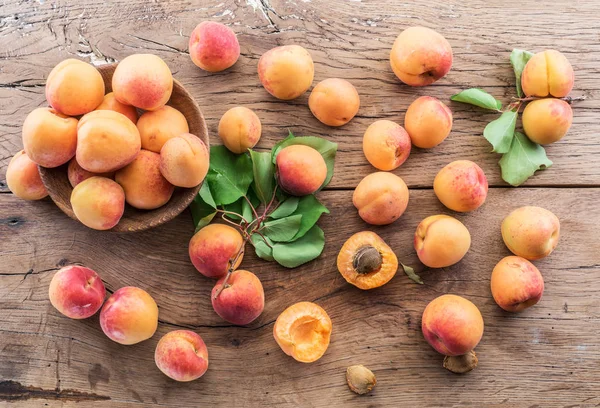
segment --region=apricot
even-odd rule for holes
[[[172,184],[179,187],[186,187],[190,188],[198,185],[203,181],[208,171],[209,165],[209,152],[207,147],[202,140],[194,135],[188,133],[184,133],[169,140],[164,144],[160,152],[160,171],[164,178]]]
[[[440,170],[436,176],[433,185],[434,191],[439,200],[449,209],[459,212],[465,212],[472,211],[480,207],[484,203],[487,196],[488,188],[487,178],[482,170],[476,163],[466,160],[459,160],[450,163]]]
[[[323,156],[315,149],[305,145],[292,145],[281,149],[276,158],[277,174],[279,184],[284,191],[294,196],[302,196],[314,193],[322,186],[326,179],[327,175],[327,167]]]
[[[452,65],[453,55],[451,46],[443,36],[435,31],[425,27],[415,26],[406,29],[397,37],[391,49],[390,58],[391,67],[398,78],[407,85],[414,86],[426,86],[445,76],[449,71]]]
[[[141,115],[137,123],[137,127],[140,135],[142,148],[154,152],[159,153],[162,147],[167,140],[185,133],[189,133],[189,128],[188,123],[184,115],[180,111],[170,106],[166,105],[153,111],[148,111]]]
[[[26,117],[22,129],[22,138],[25,152],[32,161],[41,166],[50,168],[57,167],[69,161],[75,154],[77,143],[77,127],[78,123],[77,119],[66,116],[52,108],[36,108]]]
[[[258,65],[258,73],[260,81],[265,89],[272,95],[278,99],[287,100],[295,99],[306,92],[312,84],[314,76],[314,64],[310,53],[304,48],[298,45],[287,45],[274,48],[263,54],[259,60]]]
[[[346,80],[338,78],[329,78],[318,83],[313,89],[309,97],[308,105],[313,115],[321,122],[330,126],[341,126],[349,122],[358,112],[360,105],[360,100],[359,95],[356,89],[351,83]]]
[[[264,308],[264,292],[263,287],[258,277],[254,274],[245,270],[236,270],[231,275],[225,284],[225,276],[218,280],[213,289],[211,298],[213,308],[220,317],[229,322],[236,325],[247,325],[254,321],[262,312]]]
[[[112,80],[112,88],[115,98],[120,102],[127,105],[131,105],[141,109],[150,111],[155,110],[165,105],[171,96],[173,85],[173,78],[170,70],[166,63],[158,56],[151,54],[134,54],[123,59],[117,66],[114,72]]]
[[[530,102],[525,108],[522,115],[522,122],[524,130],[529,139],[538,144],[548,144],[553,143],[563,138],[568,131],[572,123],[573,115],[571,107],[568,103],[560,99],[549,98],[545,99],[541,99]]]
[[[81,167],[77,162],[74,157],[69,163],[67,171],[68,177],[70,183],[73,188],[80,183],[88,178],[96,176],[110,178],[110,179],[114,178],[114,172],[106,173],[93,173],[86,170]]]
[[[544,288],[544,282],[540,271],[530,262],[522,257],[514,256],[507,256],[500,261],[494,268],[491,277],[491,289],[493,297],[496,303],[503,309],[510,312],[519,312],[538,303],[542,296]]]
[[[189,44],[189,53],[192,60],[198,67],[209,72],[220,72],[234,65],[240,56],[240,48],[238,40],[235,33],[228,27],[220,23],[209,21],[204,21],[197,25],[190,35]]]
[[[97,69],[91,65],[82,61],[74,59],[66,59],[54,67],[48,76],[45,89],[46,98],[49,104],[56,110],[65,115],[74,116],[85,114],[94,110],[100,105],[104,97],[105,89],[104,81],[101,75]]]
[[[400,125],[388,120],[378,120],[371,124],[367,129],[363,137],[363,151],[369,163],[379,170],[389,171],[395,169],[404,163],[409,157],[411,150],[411,141],[407,132]]]
[[[243,238],[238,230],[230,226],[222,224],[209,224],[198,231],[191,239],[189,245],[189,255],[192,263],[197,270],[202,274],[210,278],[219,279],[225,275],[239,251],[242,251],[242,255],[238,259],[233,267],[234,271],[242,261],[243,258]]]
[[[124,212],[125,200],[125,195],[121,186],[111,179],[95,176],[83,181],[76,186],[71,193],[70,202],[77,219],[85,225],[90,228],[98,230],[108,230],[118,224]]]
[[[467,228],[458,220],[452,217],[440,214],[427,217],[418,225],[415,233],[414,242],[414,247],[421,262],[425,265],[431,268],[441,268],[453,265],[461,260],[470,248],[471,240],[470,234]]]
[[[106,293],[105,287],[102,281],[96,272],[91,269],[77,265],[71,265],[62,268],[53,275],[49,288],[49,298],[52,305],[62,314],[73,319],[83,319],[93,316],[102,306]]]
[[[538,53],[531,57],[523,70],[521,77],[521,83],[523,91],[527,96],[535,96],[540,97],[553,96],[558,98],[567,96],[572,89],[574,81],[574,74],[572,66],[563,54],[555,50],[548,50]]]
[[[549,255],[556,247],[558,243],[560,235],[560,222],[557,216],[550,211],[540,207],[532,206],[525,206],[516,209],[507,216],[502,222],[501,229],[503,240],[509,250],[514,254],[529,260],[535,260],[543,258]]]
[[[323,308],[312,302],[299,302],[287,308],[278,316],[273,329],[274,338],[284,353],[292,357],[299,362],[308,363],[316,361],[322,357],[326,351],[330,342],[332,327],[331,319]]]
[[[159,154],[142,149],[131,163],[116,172],[115,177],[115,181],[120,184],[125,193],[125,199],[128,204],[136,208],[147,210],[158,208],[167,203],[170,199],[174,191],[174,186],[167,181],[160,171],[160,167],[161,159]]]
[[[95,173],[104,173],[113,172],[132,162],[139,152],[141,144],[139,133],[135,125],[123,114],[109,110],[97,110],[84,115],[77,126],[77,142],[76,159],[78,164],[87,171]]]
[[[32,161],[26,154],[24,150],[20,150],[9,162],[6,172],[6,180],[9,190],[19,198],[27,200],[38,200],[47,196],[48,192],[42,181],[37,164]]]
[[[244,153],[257,144],[261,136],[262,128],[260,120],[256,114],[251,110],[245,107],[238,106],[230,109],[221,117],[218,127],[218,134],[225,146],[232,152],[238,154]]]
[[[158,306],[152,297],[145,291],[137,287],[130,286],[121,288],[115,291],[104,304],[100,313],[100,324],[105,335],[115,342],[126,345],[130,345],[138,343],[151,338],[154,334],[158,326]]]
[[[376,233],[368,231],[363,231],[355,234],[348,239],[343,245],[337,257],[337,266],[339,271],[347,282],[363,290],[371,289],[382,286],[391,280],[394,276],[398,268],[398,261],[396,256],[390,247]]]
[[[407,186],[401,178],[391,173],[383,172],[376,172],[365,177],[357,186],[353,194],[353,204],[357,209],[360,217],[366,222],[373,225],[386,225],[392,223],[402,215],[407,207],[409,199],[409,192]]]
[[[405,129],[408,133],[413,144],[420,148],[432,148],[440,144],[447,138],[451,131],[453,120],[452,113],[449,107],[436,98],[428,96],[422,96],[413,101],[406,111],[404,122]]]
[[[187,330],[175,330],[164,335],[157,344],[155,352],[155,362],[160,371],[170,378],[177,381],[184,382],[192,381],[203,376],[208,368],[208,350],[201,336],[194,332]]]
[[[475,348],[481,340],[484,329],[484,324],[482,316],[478,308],[470,301],[457,295],[445,294],[431,301],[424,310],[422,317],[422,331],[427,342],[438,352],[447,356],[456,356],[466,354]]]
[[[94,110],[110,110],[118,112],[124,115],[130,119],[136,125],[138,118],[138,114],[137,109],[133,106],[124,104],[118,101],[112,91],[104,96],[103,100],[99,106]]]

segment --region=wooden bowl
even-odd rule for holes
[[[168,203],[154,210],[139,210],[127,205],[123,216],[118,224],[109,231],[132,232],[145,230],[155,227],[171,220],[181,213],[190,204],[201,188],[201,184],[192,188],[176,188]],[[172,95],[167,104],[179,110],[186,118],[189,126],[190,132],[198,137],[209,147],[208,133],[204,117],[198,105],[193,98],[178,81],[174,80]],[[70,197],[73,189],[68,179],[67,164],[56,168],[49,168],[39,167],[42,180],[48,191],[51,198],[62,211],[70,217],[77,220],[70,202]],[[97,66],[104,80],[107,93],[112,91],[112,77],[117,64]]]

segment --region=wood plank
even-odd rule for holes
[[[313,134],[327,137],[339,143],[340,151],[331,188],[352,188],[373,169],[362,155],[361,139],[366,127],[375,120],[385,118],[402,123],[406,108],[419,95],[432,95],[449,102],[456,121],[451,137],[438,148],[428,151],[415,148],[408,162],[396,171],[412,187],[430,186],[437,170],[454,159],[471,159],[481,165],[492,185],[503,185],[497,163],[499,156],[491,153],[489,145],[481,136],[485,124],[496,116],[447,100],[451,95],[468,87],[481,86],[507,103],[514,94],[514,78],[507,58],[513,47],[537,51],[550,47],[564,51],[577,71],[573,95],[586,95],[588,100],[576,104],[573,127],[565,139],[546,148],[555,165],[526,182],[531,186],[560,185],[600,186],[600,167],[591,165],[600,159],[600,143],[597,139],[597,119],[600,109],[599,59],[597,2],[554,1],[550,2],[526,2],[511,0],[495,3],[483,0],[462,1],[450,0],[434,7],[428,1],[384,2],[249,0],[194,5],[184,1],[153,3],[117,0],[99,3],[87,0],[58,5],[50,1],[25,7],[19,0],[9,0],[0,5],[1,56],[0,119],[0,174],[4,174],[9,159],[21,147],[20,126],[29,111],[44,104],[43,84],[52,67],[67,57],[81,58],[97,64],[119,60],[132,53],[151,52],[161,56],[196,97],[206,116],[213,143],[217,143],[216,131],[219,118],[228,109],[236,105],[244,105],[256,110],[263,123],[263,137],[258,147],[269,148],[291,129],[298,134]],[[359,90],[362,106],[358,116],[343,128],[330,128],[318,122],[306,108],[308,94],[292,102],[276,101],[258,83],[256,68],[258,57],[273,46],[300,43],[310,50],[316,63],[316,81],[335,76],[349,79]],[[388,61],[389,50],[396,35],[405,27],[417,24],[435,27],[447,37],[454,49],[455,63],[448,77],[429,87],[411,88],[401,84],[392,73]],[[187,37],[196,24],[206,18],[230,25],[238,33],[242,50],[240,61],[231,69],[219,74],[205,74],[191,63],[187,54]],[[2,176],[0,190],[7,190]]]
[[[453,267],[428,271],[419,264],[412,248],[412,234],[423,217],[445,211],[430,190],[412,190],[408,210],[399,221],[387,227],[368,228],[358,217],[351,203],[351,191],[322,192],[320,197],[332,212],[321,221],[327,237],[325,252],[318,260],[292,271],[247,255],[242,266],[258,274],[266,290],[266,307],[259,319],[248,327],[231,327],[213,312],[209,298],[212,282],[198,274],[188,260],[187,243],[194,230],[188,212],[152,231],[127,235],[92,231],[67,218],[47,200],[33,203],[20,201],[10,194],[0,194],[0,228],[2,261],[0,275],[0,379],[48,390],[71,390],[79,394],[65,406],[74,406],[78,397],[88,407],[102,404],[90,398],[111,397],[110,406],[252,406],[359,407],[420,406],[592,407],[600,404],[600,350],[596,342],[600,329],[600,300],[597,295],[600,278],[600,242],[595,238],[600,209],[596,204],[600,189],[492,189],[485,205],[473,214],[457,215],[471,231],[474,244],[465,259]],[[149,291],[160,306],[160,327],[153,339],[134,346],[120,346],[103,336],[96,317],[82,321],[68,320],[53,309],[47,298],[47,288],[56,266],[78,261],[98,271],[111,292],[124,285],[137,285]],[[562,236],[556,251],[548,258],[535,262],[544,275],[546,289],[542,302],[521,314],[506,314],[496,306],[489,292],[489,277],[494,264],[508,253],[498,232],[501,220],[511,209],[524,204],[542,204],[561,218]],[[420,331],[420,317],[426,303],[442,293],[456,293],[471,299],[481,310],[487,327],[478,351],[481,367],[466,376],[455,376],[441,368],[441,357],[426,343]],[[402,261],[417,268],[426,285],[416,285],[400,272],[386,287],[363,292],[345,283],[334,266],[338,249],[351,234],[362,229],[373,229],[388,242]],[[334,329],[331,346],[323,358],[314,364],[299,364],[283,354],[272,338],[273,321],[284,308],[299,300],[312,300],[323,306],[332,318]],[[155,368],[152,354],[159,338],[168,331],[183,327],[199,332],[209,347],[210,367],[203,379],[187,384],[174,383]],[[372,368],[379,383],[371,395],[359,398],[346,388],[344,373],[347,366],[362,363]],[[61,401],[31,399],[29,403],[47,402],[51,406],[63,406]],[[4,385],[0,387],[0,401],[5,398]]]

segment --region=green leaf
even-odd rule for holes
[[[272,240],[278,242],[286,242],[293,239],[299,231],[301,224],[302,215],[292,215],[292,216],[265,222],[263,233]]]
[[[207,183],[203,183],[199,193],[192,202],[189,207],[192,214],[193,221],[197,231],[210,223],[216,214],[216,207]]]
[[[530,52],[523,50],[517,49],[513,49],[510,56],[510,61],[515,73],[516,84],[517,94],[519,98],[523,96],[521,84],[521,76],[525,66],[529,60],[534,54]]]
[[[253,234],[251,237],[251,241],[255,249],[255,252],[258,257],[267,261],[274,261],[273,254],[273,249],[271,248],[274,244],[268,237],[264,237],[271,246],[270,248],[265,242],[265,240],[261,236],[257,234]]]
[[[402,266],[405,273],[408,277],[416,283],[423,285],[424,284],[419,275],[415,273],[413,268],[402,263],[401,262],[401,266]]]
[[[275,182],[274,173],[274,166],[271,159],[271,152],[257,152],[250,149],[250,155],[253,167],[254,185],[254,190],[257,196],[264,205],[271,201],[273,194]]]
[[[329,214],[329,210],[323,205],[322,205],[314,195],[309,195],[300,198],[297,209],[292,213],[295,215],[302,215],[301,225],[294,239],[295,240],[301,237],[309,231],[316,223],[323,213]]]
[[[235,155],[223,146],[213,146],[210,150],[210,168],[206,179],[208,182],[216,205],[220,205],[231,204],[247,193],[249,187],[253,180],[252,162],[249,156],[245,154],[239,155]]]
[[[523,134],[519,132],[515,132],[515,137],[514,137],[509,151],[503,155],[499,162],[502,172],[502,176],[503,180],[512,185],[517,186],[523,183],[537,171],[551,166],[552,162],[547,158],[546,153],[543,147],[531,141]]]
[[[481,89],[477,88],[470,88],[452,96],[451,96],[450,100],[454,101],[466,103],[480,107],[486,109],[495,110],[497,111],[501,109],[502,105],[500,101],[496,100],[493,96]]]
[[[299,197],[289,197],[282,202],[274,211],[269,214],[269,218],[278,219],[286,217],[290,215],[297,209],[299,201]]]
[[[243,199],[242,206],[242,215],[247,222],[249,223],[253,221],[254,219],[254,213],[248,201],[242,198]]]
[[[243,197],[230,204],[224,205],[222,206],[223,210],[237,213],[238,214],[242,214],[243,212],[243,203],[246,201]],[[224,214],[224,216],[234,221],[240,221],[240,218],[238,216],[231,214]]]
[[[199,192],[199,196],[203,199],[205,203],[209,205],[214,209],[216,209],[216,204],[213,197],[208,183],[203,183],[203,184]]]
[[[275,145],[272,150],[272,159],[273,163],[276,163],[276,158],[281,149],[293,145],[304,145],[309,146],[317,150],[324,158],[327,168],[327,176],[324,182],[321,186],[320,189],[326,186],[330,181],[333,176],[335,159],[338,145],[323,138],[312,136],[296,137],[290,132],[289,136]]]
[[[292,242],[286,243],[276,243],[273,247],[273,258],[281,265],[288,268],[294,268],[317,258],[322,252],[325,244],[324,233],[319,227],[315,225],[301,238]]]
[[[511,111],[513,110],[505,112],[497,119],[489,123],[485,128],[483,134],[484,136],[493,147],[493,152],[500,153],[507,153],[510,148],[514,134],[518,113],[517,111]]]
[[[201,229],[209,224],[211,224],[210,223],[216,215],[216,212],[214,212],[200,219],[196,225],[195,231],[194,233],[198,232]]]

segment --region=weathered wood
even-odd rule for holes
[[[213,282],[197,273],[188,260],[187,243],[194,229],[188,212],[161,227],[134,235],[104,233],[90,230],[63,215],[50,201],[27,203],[7,194],[0,195],[0,228],[2,252],[0,303],[0,378],[47,390],[74,390],[79,393],[70,400],[110,397],[113,406],[133,405],[198,406],[368,406],[377,407],[402,406],[437,407],[441,406],[590,407],[600,403],[600,349],[596,341],[600,330],[600,300],[597,295],[600,278],[600,246],[595,236],[600,209],[596,204],[600,189],[492,189],[485,205],[474,213],[458,216],[472,232],[473,244],[465,259],[455,266],[441,270],[425,270],[418,262],[411,245],[414,230],[423,217],[445,211],[431,190],[412,190],[408,211],[391,226],[372,228],[390,244],[402,262],[415,266],[426,285],[416,285],[400,271],[388,285],[372,291],[360,291],[345,282],[335,267],[337,251],[352,233],[369,227],[358,218],[348,191],[325,191],[319,196],[332,211],[320,222],[328,239],[323,257],[293,271],[248,255],[242,265],[258,274],[266,290],[266,307],[259,319],[248,327],[232,327],[218,317],[211,308],[209,295]],[[80,262],[98,271],[111,292],[124,285],[137,285],[149,291],[160,305],[159,330],[152,339],[134,346],[120,346],[102,335],[97,316],[83,321],[68,320],[53,309],[47,298],[47,289],[54,269],[69,262]],[[518,205],[541,203],[560,217],[563,235],[554,254],[536,263],[545,278],[546,290],[540,304],[520,314],[507,314],[496,306],[489,291],[489,278],[494,264],[507,254],[498,229],[502,218]],[[456,293],[471,299],[482,311],[486,325],[484,337],[478,349],[480,367],[465,376],[456,376],[441,368],[442,358],[426,343],[420,331],[420,316],[427,302],[443,293]],[[331,315],[334,329],[330,348],[322,359],[313,364],[299,364],[281,352],[272,337],[273,321],[284,308],[299,300],[316,301]],[[154,366],[153,351],[161,335],[183,326],[201,334],[209,347],[210,367],[203,379],[182,385],[169,380]],[[349,391],[345,383],[345,367],[362,363],[372,368],[379,382],[371,396],[359,397]],[[51,406],[61,406],[58,401],[44,400]]]

